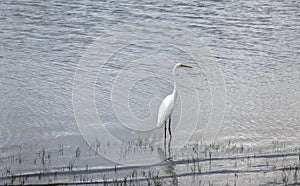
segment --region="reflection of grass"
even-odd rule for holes
[[[51,184],[56,183],[64,184],[71,183],[88,183],[108,185],[180,185],[180,181],[186,179],[190,179],[193,184],[216,185],[216,179],[210,177],[221,176],[220,180],[225,179],[223,184],[231,185],[235,185],[241,182],[242,177],[248,174],[252,174],[264,176],[268,176],[270,184],[282,184],[286,185],[299,183],[300,149],[296,148],[293,152],[286,152],[285,147],[279,143],[274,143],[268,153],[260,153],[242,144],[237,144],[229,140],[227,142],[208,144],[201,142],[190,143],[178,152],[172,152],[170,157],[166,157],[164,162],[150,166],[140,166],[126,167],[118,165],[108,168],[101,168],[90,166],[87,162],[83,167],[79,166],[82,158],[84,158],[84,152],[78,147],[70,152],[74,153],[69,157],[64,157],[66,153],[62,144],[54,151],[48,151],[44,148],[38,151],[33,159],[33,165],[37,168],[37,172],[25,174],[20,173],[16,174],[17,170],[29,159],[22,157],[22,153],[7,157],[0,157],[0,163],[2,170],[0,180],[1,184],[49,183]],[[129,158],[131,154],[148,151],[153,153],[164,148],[154,145],[146,144],[144,140],[139,139],[136,144],[126,141],[120,150],[123,156]],[[57,158],[66,158],[64,167],[58,168],[51,166]],[[108,143],[107,148],[114,148],[114,143]],[[255,176],[250,176],[250,180],[255,181]],[[69,176],[69,182],[59,182],[59,180],[68,180]]]

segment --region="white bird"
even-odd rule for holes
[[[156,128],[161,128],[165,123],[165,138],[166,140],[167,123],[168,118],[169,120],[169,133],[172,138],[171,131],[171,116],[174,109],[175,102],[176,98],[176,69],[180,67],[192,68],[191,66],[180,63],[178,63],[174,66],[173,71],[174,88],[172,94],[169,95],[164,98],[159,108],[157,124]]]

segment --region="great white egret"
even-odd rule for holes
[[[172,72],[174,83],[174,88],[172,94],[169,95],[164,98],[159,108],[157,124],[156,128],[161,128],[165,123],[165,138],[166,140],[167,123],[168,118],[169,120],[169,133],[172,138],[171,131],[171,115],[174,109],[175,102],[176,98],[176,72],[177,68],[181,67],[192,68],[191,66],[180,63],[177,63],[173,68],[173,74]]]

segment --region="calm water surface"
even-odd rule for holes
[[[160,2],[138,1],[116,1],[102,2],[88,0],[80,1],[14,1],[8,0],[0,3],[0,136],[0,148],[1,156],[8,156],[19,151],[19,146],[26,145],[45,149],[57,148],[61,143],[73,153],[75,148],[85,143],[78,128],[74,115],[72,101],[72,89],[76,68],[81,58],[85,53],[90,45],[98,38],[113,30],[118,30],[121,24],[126,23],[133,26],[146,20],[161,23],[165,22],[185,28],[193,32],[206,43],[211,53],[209,57],[219,65],[224,81],[226,100],[226,108],[222,127],[216,138],[222,141],[230,139],[239,143],[260,148],[267,148],[275,142],[280,142],[292,147],[297,147],[300,142],[300,56],[300,2],[291,0],[274,2],[269,0],[244,2],[240,1],[166,1]],[[137,89],[133,88],[131,95],[137,102],[130,105],[133,112],[140,118],[145,118],[150,114],[146,107],[141,107],[139,99],[153,101],[153,108],[159,104],[159,99],[151,99],[156,97],[153,92],[146,92],[153,82],[158,86],[167,87],[161,95],[165,95],[173,89],[170,83],[163,82],[158,79],[151,79],[145,84],[137,84]],[[149,69],[152,73],[164,66],[163,60],[160,64]],[[98,82],[97,94],[106,86]],[[101,104],[101,100],[97,100],[97,108],[101,110],[105,105]],[[141,71],[146,71],[150,68],[145,65],[139,67]],[[165,76],[169,76],[170,67],[166,67]],[[209,106],[204,108],[203,113],[210,110]],[[202,92],[209,90],[205,85]],[[202,76],[203,72],[199,70],[198,76]],[[99,159],[100,164],[107,161]],[[125,55],[131,55],[129,49]],[[205,100],[206,93],[200,99]],[[118,62],[115,67],[107,68],[118,68]]]

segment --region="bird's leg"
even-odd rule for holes
[[[170,160],[172,160],[171,146],[172,137],[171,137],[168,144],[168,151],[169,155],[168,155]]]
[[[165,139],[166,141],[166,137],[167,125],[166,120],[165,122]]]
[[[167,154],[166,145],[166,138],[164,141],[164,146],[165,158],[167,158]]]
[[[172,138],[171,129],[171,116],[169,119],[169,133],[171,138]]]

